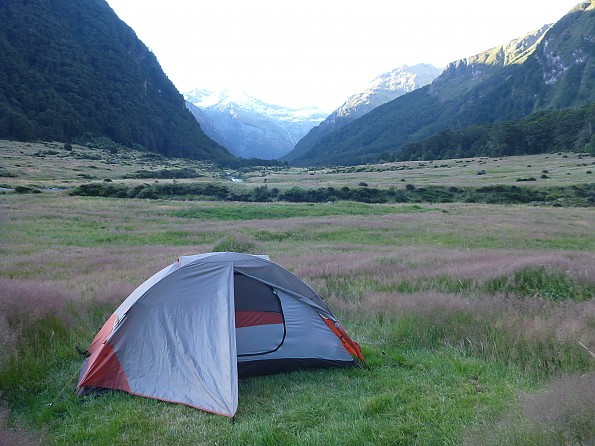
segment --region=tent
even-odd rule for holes
[[[209,253],[180,258],[145,281],[119,306],[99,331],[85,352],[77,389],[80,395],[96,389],[117,389],[133,394],[187,405],[211,412],[233,417],[238,409],[238,377],[323,367],[347,367],[355,365],[363,358],[359,345],[350,338],[321,297],[299,278],[266,257],[237,253]]]

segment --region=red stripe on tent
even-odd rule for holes
[[[112,332],[114,327],[115,322],[117,318],[116,313],[113,313],[110,317],[104,324],[93,340],[90,345],[87,349],[88,352],[92,354],[103,345],[104,342]]]
[[[248,311],[236,311],[235,314],[236,324],[236,328],[240,328],[260,325],[283,324],[283,319],[281,314],[272,312]]]
[[[358,343],[352,339],[350,337],[338,321],[333,321],[328,318],[324,316],[320,315],[321,317],[327,325],[339,338],[347,352],[358,358],[362,361],[365,361],[360,347]]]
[[[125,373],[110,343],[106,342],[98,351],[91,355],[87,371],[79,383],[78,388],[85,387],[96,387],[122,390],[130,393],[129,384]]]

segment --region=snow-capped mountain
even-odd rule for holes
[[[344,119],[353,120],[381,105],[400,96],[430,83],[439,75],[442,70],[429,64],[420,64],[412,66],[406,65],[396,68],[389,72],[380,75],[373,79],[367,87],[362,92],[355,94],[348,98],[346,102],[328,117],[326,121],[332,123]]]
[[[234,155],[247,158],[276,159],[291,151],[297,142],[313,127],[321,123],[328,115],[315,106],[298,109],[268,104],[245,93],[227,90],[221,91],[213,91],[201,89],[195,89],[184,94],[188,108],[193,114],[207,135],[227,148]]]
[[[396,68],[389,72],[380,75],[373,79],[363,91],[349,97],[345,103],[330,115],[318,126],[312,129],[296,146],[295,150],[288,154],[286,160],[291,160],[310,149],[321,138],[353,121],[381,105],[407,93],[429,84],[443,71],[429,64],[419,64],[412,66],[406,65]]]

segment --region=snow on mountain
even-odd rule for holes
[[[439,75],[442,70],[429,64],[420,64],[412,66],[406,65],[396,68],[389,72],[380,75],[373,79],[367,87],[362,91],[349,97],[346,102],[325,119],[320,125],[311,129],[296,145],[295,149],[289,153],[284,159],[290,161],[297,158],[312,148],[320,139],[369,112],[377,107],[394,99],[430,83]]]
[[[346,118],[350,121],[355,119],[383,104],[400,96],[430,83],[439,75],[442,70],[429,64],[419,64],[412,66],[406,65],[396,68],[389,72],[380,75],[371,81],[369,85],[362,92],[352,95],[342,106],[329,116],[328,120],[333,121],[335,117]]]
[[[199,114],[195,109],[193,114],[207,134],[216,132],[220,137],[209,136],[221,143],[222,138],[226,141],[224,145],[236,156],[249,158],[276,159],[291,151],[295,145],[310,129],[319,124],[326,118],[327,114],[315,106],[298,109],[276,105],[266,103],[243,92],[230,90],[216,91],[201,89],[196,89],[183,94],[187,102],[203,112]],[[193,107],[186,105],[192,111]]]

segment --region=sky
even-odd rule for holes
[[[129,25],[156,56],[166,74],[182,94],[193,89],[226,89],[242,91],[271,104],[295,107],[317,106],[329,113],[337,108],[351,95],[363,90],[373,78],[400,66],[428,63],[441,68],[450,62],[470,56],[507,42],[547,23],[553,23],[578,4],[579,0],[273,0],[106,0],[118,16]]]

